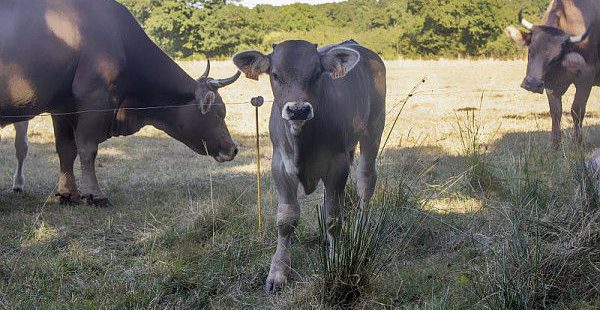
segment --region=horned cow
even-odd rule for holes
[[[209,69],[197,80],[193,79],[151,41],[128,10],[114,0],[56,0],[16,1],[0,1],[0,126],[27,120],[43,112],[53,113],[53,122],[60,165],[58,192],[62,202],[67,203],[80,200],[80,195],[73,172],[74,159],[79,156],[82,169],[82,196],[90,203],[101,206],[110,205],[106,195],[101,191],[96,177],[95,162],[99,144],[112,137],[131,135],[147,125],[154,126],[180,141],[199,154],[210,155],[220,162],[234,159],[238,150],[232,140],[225,122],[225,106],[217,90],[235,82],[241,73],[237,73],[229,78],[218,80],[209,77]]]
[[[600,85],[600,63],[599,54],[600,32],[600,2],[593,0],[553,0],[545,17],[543,25],[534,25],[519,14],[520,23],[527,31],[520,30],[514,26],[509,26],[504,32],[517,44],[528,48],[528,56],[527,73],[521,87],[529,91],[542,94],[545,89],[548,99],[552,121],[552,143],[555,148],[559,145],[561,138],[560,126],[562,115],[562,97],[572,83],[576,88],[576,94],[570,111],[574,122],[574,138],[575,142],[581,142],[581,130],[587,103],[593,85]]]

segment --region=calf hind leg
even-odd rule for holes
[[[357,189],[360,199],[360,203],[361,207],[365,207],[373,196],[377,180],[377,158],[379,153],[380,141],[383,129],[383,125],[380,129],[376,130],[375,133],[364,135],[360,140],[360,150],[361,152],[358,165],[356,172],[357,176]]]
[[[22,192],[24,188],[24,173],[23,175],[24,162],[27,156],[29,146],[28,143],[27,133],[28,129],[28,122],[22,122],[14,124],[16,132],[15,145],[16,157],[18,161],[17,167],[13,179],[13,191],[18,192]]]
[[[325,196],[324,207],[327,230],[327,237],[330,251],[330,255],[334,255],[335,243],[335,239],[333,234],[335,227],[342,224],[344,213],[344,202],[345,188],[349,174],[351,163],[352,165],[352,154],[341,154],[331,161],[325,181]]]

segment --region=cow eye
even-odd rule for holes
[[[279,83],[283,83],[282,79],[280,77],[277,73],[273,73],[272,75],[274,80]]]

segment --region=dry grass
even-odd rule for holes
[[[410,308],[494,308],[508,301],[497,298],[503,287],[502,274],[519,280],[519,292],[508,296],[526,306],[593,307],[600,305],[597,287],[587,284],[597,277],[597,220],[589,205],[577,199],[579,174],[573,167],[574,160],[600,144],[600,91],[593,91],[585,124],[585,147],[576,149],[566,140],[561,151],[549,151],[550,121],[545,97],[526,93],[518,88],[526,67],[524,62],[478,61],[398,61],[388,62],[388,119],[394,119],[395,105],[425,75],[429,80],[410,100],[395,129],[381,164],[380,192],[393,193],[404,200],[394,212],[399,237],[390,241],[391,264],[371,282],[369,293],[358,307],[368,308],[390,306]],[[236,161],[221,165],[199,156],[150,127],[131,137],[113,139],[102,145],[98,161],[100,183],[117,206],[103,211],[85,206],[63,207],[45,201],[55,190],[58,168],[49,118],[37,118],[30,127],[31,149],[26,171],[26,194],[17,196],[7,192],[13,167],[12,128],[3,128],[0,146],[0,266],[0,308],[184,308],[201,307],[224,308],[315,308],[320,306],[320,240],[315,206],[321,201],[320,193],[300,199],[304,213],[293,244],[294,278],[290,287],[277,296],[263,296],[261,289],[275,245],[274,219],[276,200],[269,172],[271,152],[266,125],[270,109],[268,103],[261,111],[265,197],[266,234],[262,238],[255,233],[256,215],[253,138],[254,128],[253,109],[248,105],[229,105],[227,123],[243,150]],[[257,82],[244,79],[220,92],[226,102],[244,102],[259,94],[271,99],[267,78]],[[472,121],[477,133],[475,159],[464,147],[464,125]],[[546,288],[543,284],[558,280],[578,284],[585,292]],[[212,76],[225,77],[235,72],[231,63],[214,63]],[[204,62],[182,64],[194,77],[204,71]],[[209,175],[213,174],[214,210],[210,200]],[[573,91],[566,95],[564,110],[569,112]],[[560,270],[561,265],[577,274],[576,279]],[[589,263],[571,260],[576,256],[585,257]],[[538,272],[535,279],[526,273],[533,268]],[[570,117],[565,117],[563,128],[570,128]],[[474,187],[483,181],[495,183]]]

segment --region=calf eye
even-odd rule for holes
[[[280,77],[277,73],[273,73],[273,75],[272,75],[274,80],[279,83],[282,83],[282,81]]]

